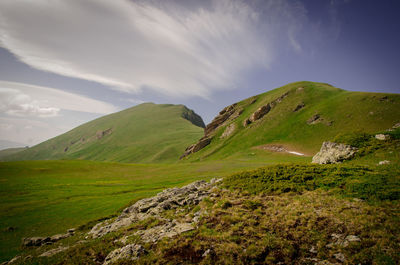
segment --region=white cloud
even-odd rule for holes
[[[57,116],[60,110],[70,110],[84,112],[105,114],[114,112],[118,110],[116,107],[108,103],[96,100],[83,96],[63,91],[57,89],[12,82],[0,81],[0,111],[10,115],[19,116],[52,117]]]
[[[236,0],[213,0],[210,5],[202,8],[190,8],[163,1],[159,3],[152,1],[135,2],[126,0],[52,0],[0,0],[0,45],[12,52],[23,62],[35,68],[59,74],[98,82],[126,92],[137,92],[146,87],[150,87],[160,93],[175,96],[198,96],[207,97],[215,90],[232,88],[239,81],[242,72],[253,67],[269,67],[274,57],[273,40],[273,25],[281,14],[284,19],[296,17],[290,9],[281,9],[289,4],[284,0],[259,1],[266,7],[261,14],[244,1]],[[299,50],[301,45],[294,39],[295,33],[291,32],[290,42]]]

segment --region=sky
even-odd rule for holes
[[[394,0],[141,0],[0,0],[0,149],[22,145],[31,146],[56,136],[90,120],[146,102],[184,104],[202,116],[207,124],[225,106],[257,94],[262,93],[292,82],[305,80],[329,83],[346,90],[359,91],[400,93],[400,33],[399,1]]]

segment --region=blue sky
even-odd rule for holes
[[[399,79],[400,59],[400,20],[397,14],[400,6],[395,0],[228,0],[165,0],[161,1],[101,0],[1,0],[0,5],[0,140],[14,141],[26,145],[33,145],[67,131],[94,118],[145,102],[184,104],[198,112],[207,123],[226,105],[295,81],[307,80],[325,82],[347,90],[400,93]]]

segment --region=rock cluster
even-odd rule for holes
[[[107,265],[112,264],[122,259],[128,259],[132,261],[137,259],[143,254],[146,252],[144,248],[140,245],[132,244],[130,244],[115,250],[108,254],[103,265]]]
[[[348,145],[337,143],[331,142],[327,141],[329,142],[323,142],[322,146],[319,152],[313,157],[312,162],[312,163],[325,164],[339,163],[339,162],[352,158],[358,150],[358,149]]]
[[[151,217],[159,217],[162,212],[169,209],[174,209],[181,206],[188,205],[196,205],[205,197],[209,195],[209,190],[212,184],[205,181],[197,181],[181,188],[174,188],[168,189],[160,193],[153,197],[140,200],[131,206],[123,210],[122,214],[112,223],[108,220],[98,224],[93,227],[89,234],[94,238],[102,237],[104,235],[141,220]],[[173,224],[170,231],[181,231],[185,230],[180,224]]]

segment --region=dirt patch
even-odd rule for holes
[[[253,147],[255,149],[264,150],[274,152],[284,153],[288,153],[300,156],[309,156],[309,155],[295,150],[295,149],[290,147],[290,146],[279,144],[264,144],[266,145],[262,145]]]

